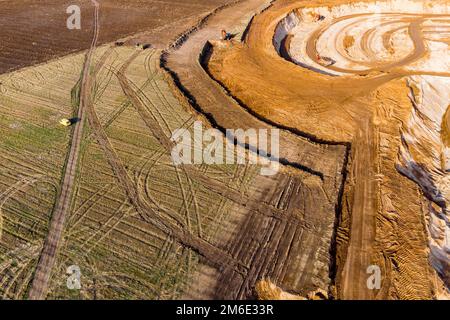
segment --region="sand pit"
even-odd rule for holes
[[[294,63],[314,71],[333,76],[348,77],[369,75],[378,76],[389,73],[396,73],[408,76],[408,83],[411,89],[411,100],[414,106],[410,118],[402,129],[402,143],[399,153],[398,170],[420,185],[426,196],[439,206],[430,208],[428,226],[430,241],[431,263],[448,285],[450,279],[448,274],[450,257],[449,253],[450,237],[449,215],[446,209],[450,196],[450,177],[448,173],[450,167],[448,143],[445,142],[447,133],[442,127],[450,100],[450,62],[449,58],[450,20],[450,5],[437,2],[432,5],[425,1],[404,1],[373,3],[358,3],[330,8],[322,7],[310,9],[303,9],[290,13],[278,26],[274,39],[274,44],[279,53]]]
[[[279,24],[274,39],[275,48],[279,51],[284,38],[290,34],[289,47],[285,50],[293,61],[304,66],[321,70],[325,73],[342,76],[351,74],[364,75],[374,72],[402,71],[407,73],[449,76],[448,67],[444,58],[447,54],[450,25],[449,10],[448,5],[436,3],[432,6],[416,1],[392,1],[374,4],[368,3],[358,3],[328,8],[303,9],[291,13]],[[324,17],[320,21],[317,17]]]
[[[381,2],[361,1],[311,1],[306,5],[302,2],[286,0],[275,2],[272,7],[255,18],[242,45],[225,48],[215,45],[208,66],[209,73],[253,112],[268,120],[318,138],[341,143],[349,143],[350,149],[343,196],[340,206],[336,259],[338,266],[336,281],[337,296],[344,299],[424,299],[445,297],[448,293],[448,228],[448,216],[446,212],[445,183],[447,157],[446,138],[447,122],[442,122],[448,106],[448,4],[443,1],[389,1]],[[385,279],[380,290],[369,291],[366,284],[367,268],[370,264],[380,266]]]

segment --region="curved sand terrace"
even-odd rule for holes
[[[439,76],[450,76],[446,60],[442,58],[448,55],[448,45],[450,38],[450,15],[448,6],[436,4],[431,7],[415,1],[393,1],[375,5],[371,4],[345,5],[330,9],[326,8],[306,9],[290,14],[278,27],[274,41],[275,46],[279,49],[284,38],[289,34],[289,43],[283,42],[291,59],[299,64],[322,71],[329,74],[341,76],[351,74],[366,75],[372,72],[395,72],[407,74],[427,74]],[[319,20],[320,15],[323,20]]]
[[[274,40],[275,45],[281,47],[281,42],[277,41],[284,29],[291,35],[290,42],[284,40],[285,50],[294,62],[326,74],[341,76],[356,75],[390,72],[414,76],[409,79],[409,85],[416,89],[411,98],[416,107],[402,132],[403,145],[400,150],[398,169],[420,185],[427,196],[441,207],[430,209],[430,219],[429,223],[431,258],[432,265],[442,276],[449,285],[448,278],[450,238],[450,221],[446,208],[450,195],[450,183],[448,173],[450,166],[446,127],[441,128],[447,109],[450,104],[450,50],[450,5],[436,3],[432,6],[419,1],[390,1],[386,3],[345,5],[332,8],[305,9],[289,15],[286,22],[280,24]]]
[[[227,48],[216,44],[208,66],[210,74],[229,90],[231,94],[259,116],[297,131],[331,141],[352,143],[337,239],[338,243],[337,257],[338,271],[336,282],[338,296],[345,299],[358,298],[421,298],[442,297],[448,294],[443,283],[448,282],[448,256],[445,251],[445,224],[449,222],[445,212],[445,204],[435,196],[444,193],[435,185],[442,185],[445,175],[442,165],[445,148],[441,148],[441,120],[448,104],[445,87],[449,70],[445,64],[448,59],[448,16],[441,6],[446,2],[416,1],[365,3],[342,1],[309,1],[307,9],[304,1],[275,1],[270,9],[255,17],[244,42]],[[381,290],[366,290],[367,268],[372,263],[381,267],[384,278]],[[425,90],[436,87],[442,95]],[[438,110],[430,107],[430,102],[440,106]],[[420,187],[408,179],[405,175],[420,183]]]

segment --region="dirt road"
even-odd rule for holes
[[[91,97],[90,74],[90,70],[92,58],[98,39],[99,31],[99,4],[96,0],[91,0],[94,7],[94,24],[93,37],[90,48],[87,52],[82,73],[82,77],[80,89],[80,101],[77,116],[80,120],[74,124],[69,154],[67,158],[63,180],[60,191],[50,223],[49,231],[42,250],[29,293],[29,299],[36,300],[45,299],[49,281],[56,258],[56,254],[58,249],[63,232],[66,219],[70,211],[74,181],[75,181],[80,149],[83,136],[83,131],[85,123],[85,119],[86,105],[90,103]]]
[[[366,300],[373,299],[375,292],[367,287],[366,279],[368,278],[367,269],[372,264],[372,252],[375,241],[376,224],[377,202],[377,192],[376,167],[368,164],[372,164],[376,163],[376,156],[378,147],[377,142],[374,136],[376,133],[370,119],[366,119],[361,125],[356,135],[352,148],[354,165],[352,168],[351,178],[355,181],[352,212],[354,213],[351,225],[351,240],[347,252],[346,260],[342,274],[341,291],[341,296],[349,300],[358,299]]]

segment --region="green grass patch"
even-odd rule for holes
[[[6,147],[11,149],[26,150],[35,153],[40,153],[52,150],[56,147],[61,147],[66,142],[68,135],[70,129],[61,127],[41,126],[28,123],[10,120],[3,116],[0,119],[0,123],[1,127],[0,132],[2,139],[0,139],[0,146]],[[64,153],[67,150],[63,150]]]

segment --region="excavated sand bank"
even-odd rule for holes
[[[448,56],[446,49],[438,46],[448,45],[447,17],[442,8],[432,9],[433,5],[442,5],[445,1],[409,1],[415,5],[393,2],[384,2],[325,0],[309,1],[307,9],[302,1],[278,0],[272,7],[256,17],[249,29],[244,43],[231,46],[215,45],[208,67],[210,74],[254,113],[273,122],[320,139],[351,144],[344,195],[341,203],[339,227],[337,231],[337,253],[336,296],[343,299],[426,299],[444,297],[447,291],[445,283],[447,266],[442,224],[448,223],[443,214],[430,215],[430,210],[443,212],[443,204],[430,197],[424,183],[417,184],[418,179],[425,181],[432,179],[436,185],[446,150],[439,151],[439,144],[435,145],[434,159],[428,158],[420,159],[423,149],[430,150],[430,145],[424,144],[430,130],[437,138],[446,141],[447,123],[437,120],[433,123],[424,117],[426,104],[412,104],[411,91],[441,106],[436,119],[442,119],[446,111],[441,98],[429,91],[411,89],[413,81],[437,79],[445,79],[448,73],[445,65],[433,61],[433,54]],[[383,278],[381,290],[367,290],[367,267],[374,264],[381,267]],[[413,163],[421,170],[412,181],[409,174]],[[414,120],[414,112],[420,115],[422,123]],[[439,11],[439,16],[433,18],[433,10]],[[424,142],[414,142],[408,135]],[[400,13],[400,9],[412,11]],[[353,30],[348,34],[341,30]]]
[[[386,2],[358,3],[333,7],[322,7],[293,11],[277,26],[273,42],[277,51],[292,62],[320,73],[344,77],[382,72],[397,72],[408,76],[408,84],[411,89],[411,100],[414,106],[409,119],[402,128],[402,140],[397,167],[399,171],[420,185],[426,196],[438,206],[430,206],[428,221],[428,228],[430,243],[430,261],[441,276],[446,284],[450,285],[450,215],[446,209],[450,198],[450,154],[447,140],[448,132],[445,126],[445,115],[450,104],[450,61],[449,57],[450,21],[450,5],[442,2],[431,3],[426,1],[395,0]]]

